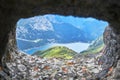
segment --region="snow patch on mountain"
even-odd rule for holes
[[[37,43],[43,40],[44,39],[41,39],[31,40],[19,38],[17,38],[17,40],[20,40],[24,41]]]
[[[31,23],[32,26],[31,27],[36,30],[41,30],[46,31],[50,30],[54,31],[53,28],[53,27],[49,20],[44,17],[42,17],[36,21],[35,24],[32,25]]]
[[[48,31],[49,30],[54,31],[52,23],[45,17],[40,16],[38,17],[34,17],[27,19],[20,19],[17,24],[18,29],[19,27],[23,27],[23,26],[27,28],[31,27],[33,30],[37,30],[40,31],[38,30]],[[23,29],[23,31],[24,31],[24,30]]]

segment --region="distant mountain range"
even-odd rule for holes
[[[44,45],[48,43],[66,43],[79,42],[83,42],[87,43],[92,41],[94,40],[102,34],[104,30],[107,25],[107,22],[99,21],[95,19],[91,18],[80,18],[80,19],[76,17],[77,18],[73,18],[72,16],[65,17],[57,15],[45,15],[43,16],[38,16],[26,19],[20,19],[17,23],[16,35],[17,43],[19,49],[23,50],[35,47],[39,47],[40,45]]]

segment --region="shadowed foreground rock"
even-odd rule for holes
[[[120,16],[120,1],[118,0],[77,0],[0,0],[0,27],[1,25],[0,34],[0,68],[1,74],[0,72],[1,77],[4,78],[8,78],[6,77],[12,74],[9,74],[9,68],[8,69],[6,63],[11,61],[12,59],[12,52],[15,53],[16,51],[15,29],[15,25],[18,19],[22,18],[27,17],[38,15],[48,14],[54,14],[69,15],[78,16],[89,17],[93,17],[99,19],[105,20],[109,22],[110,27],[105,30],[107,30],[104,35],[104,41],[106,45],[106,49],[104,53],[104,56],[100,58],[103,60],[104,60],[103,65],[103,69],[109,69],[110,67],[114,67],[113,74],[113,80],[118,80],[119,78],[119,74],[120,74],[118,65],[119,65],[118,59],[119,61],[120,57]],[[4,76],[1,75],[6,75]],[[7,72],[8,74],[6,74]],[[109,78],[108,80],[110,80]]]
[[[11,56],[12,58],[11,60],[6,62],[6,65],[8,69],[8,71],[7,73],[3,72],[0,72],[3,77],[7,80],[80,80],[84,79],[87,80],[96,79],[98,74],[102,71],[101,65],[98,64],[96,60],[96,58],[97,58],[101,56],[101,54],[93,55],[85,55],[87,56],[81,55],[76,55],[76,57],[72,59],[68,60],[60,58],[50,58],[52,59],[43,58],[36,56],[32,56],[25,54],[21,52],[15,51],[17,52],[11,52]],[[104,74],[106,76],[108,73],[108,71],[105,72],[101,74]],[[2,78],[1,78],[1,79],[5,80]],[[103,77],[102,75],[101,77]]]

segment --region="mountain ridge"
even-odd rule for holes
[[[72,59],[74,56],[75,55],[78,53],[66,47],[60,46],[56,46],[51,48],[50,48],[44,51],[38,51],[33,54],[34,55],[40,56],[46,58],[61,58],[68,59]]]
[[[100,52],[104,47],[105,46],[103,40],[103,36],[100,36],[100,37],[93,41],[90,46],[89,46],[87,50],[82,51],[81,54],[85,54],[83,55],[90,54],[95,54]]]

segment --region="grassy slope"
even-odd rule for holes
[[[104,45],[103,41],[103,37],[102,36],[100,37],[91,44],[88,49],[80,53],[85,54],[95,54],[99,52],[103,49]]]
[[[60,46],[55,46],[57,47],[53,47],[47,50],[43,51],[44,52],[39,51],[33,54],[36,55],[48,58],[54,58],[52,57],[60,58],[69,59],[73,58],[74,55],[77,54],[76,52],[66,47]]]

